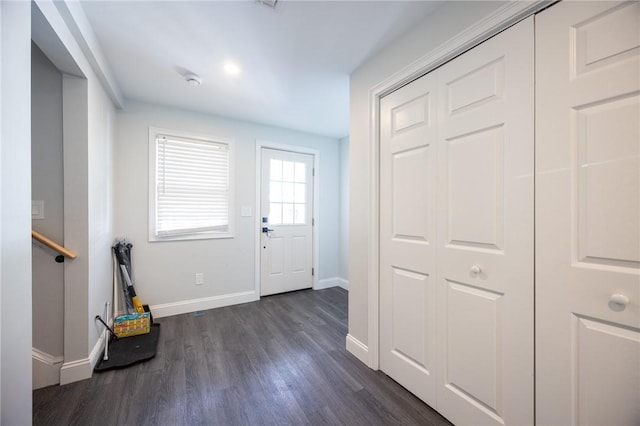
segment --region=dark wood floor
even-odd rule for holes
[[[159,319],[161,330],[157,356],[150,361],[124,369],[94,374],[91,379],[63,386],[54,386],[34,391],[34,425],[222,425],[315,424],[376,425],[398,424],[409,425],[446,425],[447,421],[384,374],[369,369],[344,349],[347,330],[347,293],[340,287],[317,291],[309,290],[267,297],[258,302]]]

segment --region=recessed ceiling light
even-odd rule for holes
[[[224,70],[227,74],[232,75],[236,75],[240,73],[241,71],[240,67],[234,63],[228,62],[224,64]]]
[[[189,73],[184,76],[184,77],[187,82],[190,86],[195,87],[199,86],[203,83],[201,77],[193,73]]]

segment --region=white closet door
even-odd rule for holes
[[[533,131],[534,91],[534,24],[532,16],[438,69],[439,126],[438,131],[438,232],[438,341],[439,377],[437,410],[455,424],[511,424],[524,425],[533,423],[534,313],[533,253],[534,223],[533,183],[534,161]]]
[[[435,252],[436,238],[436,115],[435,74],[430,74],[396,91],[381,100],[380,195],[380,366],[383,371],[430,405],[435,406],[436,386],[435,372],[436,324]]]
[[[640,425],[640,34],[640,2],[563,2],[540,14],[536,21],[536,307],[536,367],[537,419],[540,424],[591,425]]]

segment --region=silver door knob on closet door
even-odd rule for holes
[[[482,269],[481,267],[477,265],[472,265],[470,269],[471,274],[476,275],[481,274],[479,273],[483,270]]]
[[[624,310],[629,302],[629,300],[627,296],[623,294],[619,294],[617,293],[611,295],[609,301],[609,306],[612,310],[616,311],[620,311]]]

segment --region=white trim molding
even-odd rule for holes
[[[366,365],[368,363],[370,356],[368,347],[350,334],[347,334],[346,339],[346,350],[356,357],[359,360]]]
[[[339,277],[334,277],[330,278],[325,278],[318,280],[318,284],[313,286],[313,290],[322,290],[326,288],[337,287],[341,287],[346,290],[349,290],[349,281]]]
[[[211,309],[245,303],[252,302],[259,299],[258,295],[254,290],[235,293],[209,297],[149,306],[154,318],[159,318]]]
[[[343,278],[339,278],[339,277],[335,279],[338,281],[338,286],[342,288],[347,291],[349,290],[349,281]]]
[[[371,368],[375,370],[379,369],[379,189],[379,145],[380,99],[384,96],[420,77],[476,46],[516,23],[548,7],[558,0],[542,0],[520,1],[515,0],[507,2],[495,11],[400,70],[394,73],[369,89],[369,130],[368,139],[370,148],[369,205],[370,219],[369,226],[370,244],[367,256],[368,260],[368,356],[364,362]]]
[[[85,358],[83,359],[76,360],[69,362],[64,362],[60,370],[60,385],[63,385],[87,379],[91,378],[93,369],[89,358]]]
[[[348,281],[342,278],[338,277],[331,277],[333,278],[320,279],[317,284],[312,288],[315,290],[319,290],[334,287],[340,287],[348,291]]]
[[[33,379],[32,386],[34,390],[60,383],[60,370],[64,360],[62,356],[55,357],[36,348],[32,348],[32,357]]]
[[[271,142],[257,139],[256,142],[255,161],[256,169],[256,181],[255,192],[256,196],[255,207],[255,240],[254,244],[255,248],[255,290],[258,300],[260,296],[261,268],[261,252],[260,248],[261,244],[261,204],[262,148],[272,149],[305,154],[310,154],[314,156],[313,202],[313,212],[314,224],[312,232],[313,243],[313,252],[312,267],[315,268],[315,274],[312,278],[312,288],[316,289],[319,285],[318,276],[319,254],[319,236],[321,221],[319,210],[320,176],[320,150],[299,145],[291,145]]]

